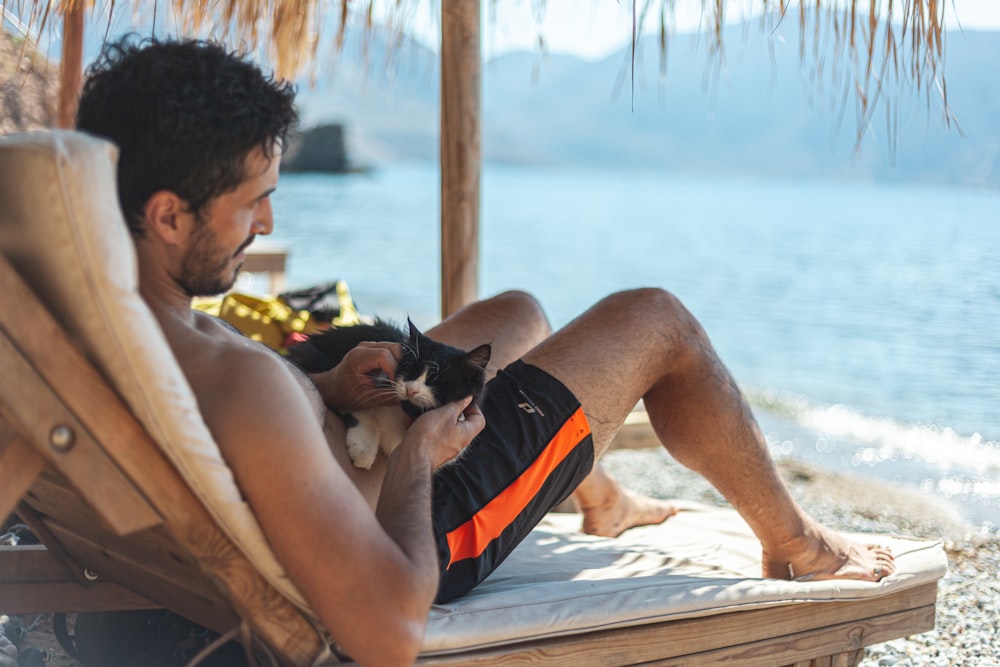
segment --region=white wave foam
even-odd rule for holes
[[[782,415],[802,425],[830,436],[846,438],[867,446],[859,447],[851,459],[855,465],[874,465],[884,462],[917,457],[946,471],[956,469],[975,474],[1000,473],[1000,442],[984,439],[979,433],[963,435],[950,428],[931,424],[904,423],[890,418],[867,416],[846,405],[814,406],[801,396],[782,394],[772,391],[751,393],[751,400],[754,404]]]
[[[977,499],[983,502],[996,502],[1000,497],[1000,482],[988,480],[955,478],[944,477],[935,483],[928,479],[921,486],[921,490],[935,490],[946,497],[955,498],[970,498]]]

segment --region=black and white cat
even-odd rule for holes
[[[373,323],[333,328],[310,336],[305,342],[289,347],[286,358],[307,373],[321,372],[337,366],[349,351],[364,341],[382,341],[399,343],[404,351],[393,379],[381,375],[375,377],[377,386],[393,393],[399,398],[400,404],[342,413],[347,425],[347,449],[353,463],[357,468],[370,469],[380,448],[388,455],[402,442],[406,427],[404,412],[413,418],[430,409],[472,395],[474,404],[480,399],[485,385],[485,370],[491,354],[491,346],[485,343],[468,352],[434,340],[424,334],[408,319],[408,333],[388,321],[376,319]]]

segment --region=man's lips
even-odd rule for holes
[[[242,244],[234,254],[234,258],[237,258],[243,255],[245,250],[251,245],[255,238],[255,236],[251,236]]]

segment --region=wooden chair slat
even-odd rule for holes
[[[15,614],[54,613],[76,611],[103,611],[157,608],[154,603],[143,597],[110,581],[97,582],[88,587],[81,585],[69,576],[64,566],[42,545],[23,545],[19,546],[0,546],[0,599],[5,613]]]
[[[229,630],[242,617],[287,665],[309,664],[323,651],[323,641],[312,622],[271,586],[229,540],[121,399],[67,336],[7,261],[0,255],[0,365],[6,374],[0,388],[0,412],[18,434],[55,472],[37,477],[16,511],[31,517],[27,522],[82,589],[92,588],[78,574],[93,564],[115,582],[211,628]],[[68,453],[52,451],[48,437],[54,425],[67,424],[76,438]],[[159,524],[155,532],[174,548],[151,556],[142,541]],[[198,564],[185,584],[170,571],[178,562]],[[113,535],[123,537],[112,550],[93,540],[90,530],[101,539]],[[162,559],[142,577],[136,574],[146,558]],[[70,482],[70,496],[56,490],[60,477]]]
[[[13,427],[0,413],[0,522],[12,513],[15,506],[44,468],[45,462]]]
[[[57,470],[78,490],[82,498],[117,532],[123,534],[144,529],[159,522],[160,518],[133,484],[124,476],[73,413],[66,409],[56,394],[39,376],[6,335],[0,334],[0,362],[5,371],[5,380],[0,387],[0,403],[4,406],[3,413],[40,457]],[[73,378],[67,377],[66,382],[74,382]]]
[[[610,664],[659,664],[682,665],[731,664],[746,667],[754,665],[808,664],[836,654],[853,652],[860,637],[865,645],[933,629],[936,595],[936,582],[867,600],[800,603],[606,630],[578,635],[510,644],[494,648],[469,651],[457,655],[430,657],[419,660],[418,665],[554,665],[572,664],[576,667],[599,667]],[[780,644],[780,651],[767,647]],[[800,641],[804,648],[795,649]],[[767,657],[759,660],[758,653]]]

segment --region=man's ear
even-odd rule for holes
[[[161,190],[154,193],[146,202],[143,208],[146,226],[150,232],[160,237],[168,243],[179,243],[187,236],[189,223],[193,220],[193,216],[190,212],[185,202],[174,192],[167,190]]]

